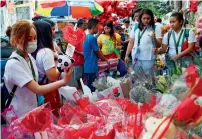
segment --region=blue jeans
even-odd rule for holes
[[[97,73],[85,73],[84,76],[85,74],[86,83],[87,81],[87,86],[90,88],[91,92],[95,92],[96,89],[92,86],[92,84],[97,78]]]
[[[124,60],[119,59],[118,66],[117,64],[117,69],[120,73],[120,77],[122,77],[126,75],[127,73],[127,68],[124,62],[122,61]]]

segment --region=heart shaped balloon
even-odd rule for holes
[[[80,30],[81,29],[74,30],[74,26],[72,24],[68,24],[64,29],[63,34],[63,38],[67,43],[71,43],[72,45],[76,46],[83,42],[86,36],[85,32]]]

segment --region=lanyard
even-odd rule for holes
[[[172,32],[175,45],[176,52],[178,55],[178,49],[179,43],[181,39],[182,35],[184,31],[185,30],[182,30],[178,39],[176,43],[176,37],[174,31]]]
[[[140,31],[139,29],[138,36],[138,47],[140,43],[140,40],[145,32],[147,28],[145,27],[141,34],[140,35]]]
[[[30,63],[32,74],[35,81],[36,81],[36,75],[34,69],[33,64],[29,56],[28,56]],[[22,53],[17,49],[16,52],[17,54],[25,59]]]

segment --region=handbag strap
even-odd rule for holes
[[[138,48],[140,44],[140,41],[143,35],[147,29],[146,26],[142,32],[141,34],[139,29],[138,36]]]
[[[173,38],[175,46],[177,56],[178,54],[178,48],[182,35],[184,31],[185,30],[181,30],[180,35],[177,41],[176,42],[176,37],[174,31],[172,31]],[[182,40],[183,40],[183,39],[182,38]]]
[[[31,71],[34,79],[36,82],[36,75],[32,61],[30,57],[28,56],[30,63]],[[25,59],[22,53],[17,49],[16,52],[17,54]]]
[[[9,94],[9,97],[5,105],[6,109],[7,108],[9,107],[14,96],[17,88],[17,85],[14,85],[14,86]],[[18,58],[16,57],[12,57],[7,60],[9,60],[14,59],[20,62]]]
[[[45,74],[41,81],[39,83],[41,86],[45,80],[46,78],[46,82],[47,85],[48,83],[48,78],[47,80],[46,77],[47,79],[46,75],[47,74]]]

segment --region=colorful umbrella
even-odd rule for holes
[[[84,17],[82,18],[87,18],[98,15],[102,13],[103,13],[103,7],[98,4],[99,3],[94,2],[94,5],[92,7],[88,7],[84,6],[81,4],[82,6],[69,6],[67,1],[58,1],[56,2],[41,2],[37,11],[37,13],[46,16],[67,16],[72,15],[73,18],[79,18]],[[72,3],[70,4],[72,5]]]

